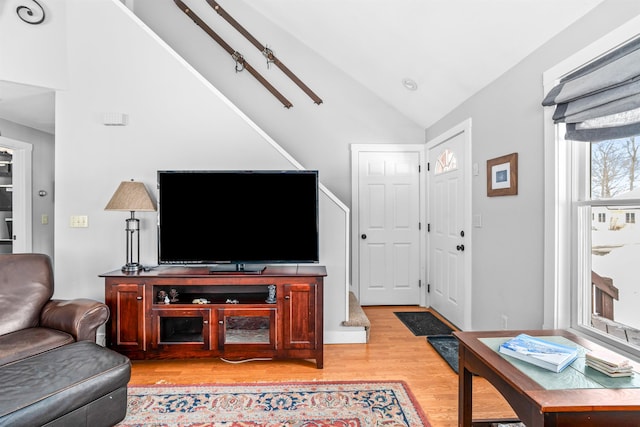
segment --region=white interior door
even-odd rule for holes
[[[353,155],[357,158],[357,208],[355,213],[358,222],[354,226],[354,246],[357,246],[357,274],[359,286],[359,297],[361,305],[415,305],[420,303],[421,253],[420,218],[421,213],[420,166],[423,155],[423,147],[409,151],[394,148],[400,151],[377,151],[375,147],[370,151],[359,151]]]
[[[24,142],[0,136],[0,146],[9,148],[13,151],[12,180],[12,236],[9,238],[13,239],[11,247],[13,253],[27,253],[32,251],[32,145]]]
[[[470,252],[471,240],[467,210],[468,175],[466,171],[467,144],[468,138],[467,132],[457,130],[429,144],[427,148],[427,158],[429,163],[428,192],[428,268],[429,300],[431,306],[448,320],[463,330],[468,328],[470,317]]]

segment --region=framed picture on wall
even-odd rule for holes
[[[518,195],[517,179],[518,175],[518,153],[514,153],[488,160],[487,161],[487,196],[491,197],[495,196]]]

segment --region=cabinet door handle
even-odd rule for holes
[[[136,298],[137,300],[141,300],[144,298],[141,296],[137,296]]]
[[[284,298],[285,300],[289,300],[290,298],[289,294],[288,296],[287,294]]]
[[[205,320],[204,319],[203,324],[208,324],[209,322]]]
[[[223,325],[224,321],[223,323],[223,320],[219,320],[218,323],[221,325]]]

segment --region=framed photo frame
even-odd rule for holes
[[[495,196],[518,195],[518,190],[517,180],[518,178],[518,153],[513,153],[492,159],[487,160],[487,196],[491,197]]]

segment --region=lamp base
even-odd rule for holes
[[[124,272],[136,272],[143,269],[143,267],[141,264],[137,263],[128,263],[124,265],[121,270]]]

